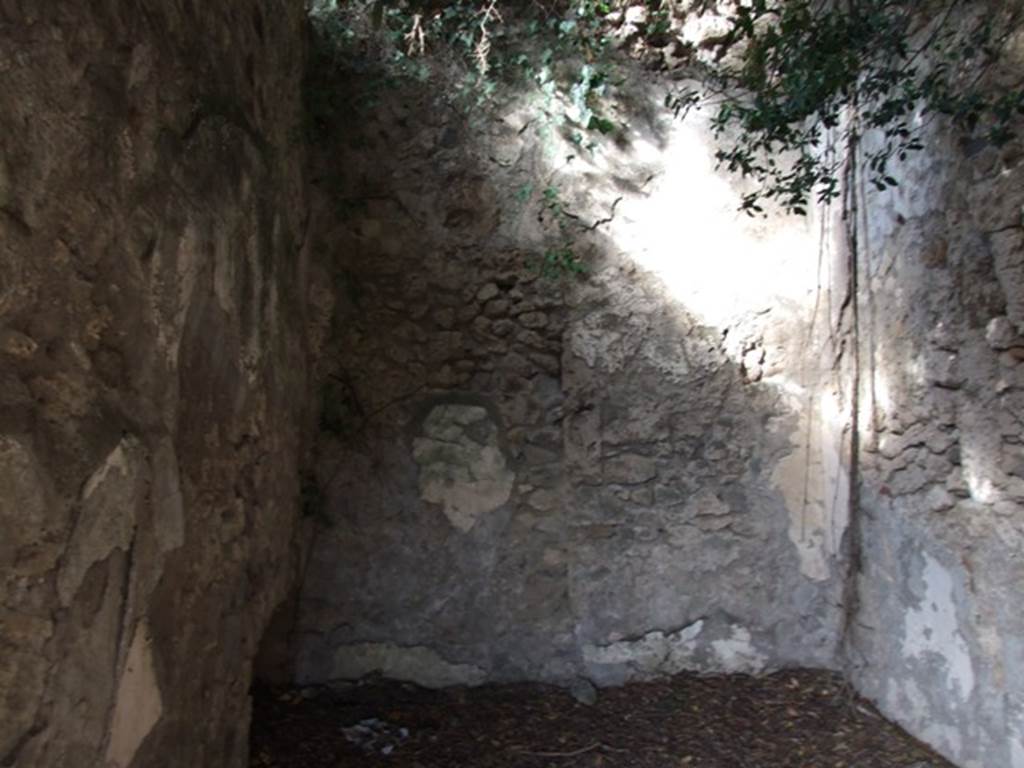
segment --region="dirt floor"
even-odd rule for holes
[[[581,704],[561,688],[524,684],[432,691],[395,683],[367,683],[340,690],[323,688],[298,690],[261,688],[255,692],[250,765],[254,768],[563,768],[796,768],[946,768],[951,765],[883,719],[829,672],[789,671],[762,678],[679,676],[669,680],[601,690],[594,705]]]

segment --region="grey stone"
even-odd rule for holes
[[[6,534],[0,542],[0,561],[5,571],[20,575],[35,575],[45,573],[54,566],[62,550],[52,536],[64,525],[64,512],[57,503],[44,470],[30,450],[20,441],[12,437],[0,435],[0,499],[4,500],[0,508],[0,521]]]
[[[54,626],[52,621],[0,607],[0,637],[4,642],[4,653],[0,654],[0,721],[0,753],[9,754],[22,737],[30,731],[43,695],[48,669],[47,660],[44,655],[44,647],[53,635]]]
[[[1019,337],[1016,329],[1007,317],[1001,316],[992,319],[986,327],[986,339],[990,347],[995,350],[1007,350],[1019,341]]]
[[[508,301],[503,299],[494,299],[486,303],[483,312],[489,317],[494,318],[503,316],[508,313],[510,305]]]
[[[479,302],[486,302],[498,296],[501,291],[495,283],[487,283],[477,292],[476,297]]]
[[[441,308],[434,314],[435,322],[443,329],[449,330],[453,327],[455,320],[455,313],[453,309],[449,308]]]
[[[632,454],[622,454],[605,459],[604,466],[604,473],[606,481],[610,483],[633,484],[643,483],[653,479],[657,476],[657,463],[649,457]]]
[[[569,682],[568,691],[575,701],[586,706],[592,706],[598,702],[598,691],[594,685],[588,680],[582,677],[578,677]]]
[[[516,326],[511,320],[505,319],[494,320],[490,331],[496,336],[504,338],[510,335]]]
[[[551,491],[544,489],[537,489],[531,493],[528,499],[529,505],[538,510],[544,512],[550,512],[556,509],[562,503],[557,495]]]
[[[526,312],[518,317],[518,322],[528,329],[538,329],[543,328],[548,325],[548,318],[546,314],[542,312]]]

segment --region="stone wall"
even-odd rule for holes
[[[738,192],[714,170],[709,138],[701,122],[673,123],[660,107],[662,95],[636,71],[622,88],[634,110],[618,115],[630,128],[588,150],[566,127],[546,124],[539,104],[513,100],[496,111],[462,113],[414,87],[347,96],[344,119],[330,128],[334,143],[317,160],[317,248],[333,261],[338,290],[320,462],[321,524],[304,584],[297,631],[298,677],[304,682],[351,679],[375,672],[432,686],[525,678],[567,681],[580,675],[605,685],[688,669],[755,672],[787,665],[835,665],[843,569],[838,561],[847,505],[833,400],[821,370],[828,324],[814,320],[827,306],[829,222],[749,220],[737,212]],[[545,276],[545,258],[568,241],[588,275]]]
[[[889,194],[866,193],[862,212],[860,269],[863,289],[860,304],[862,487],[859,523],[863,554],[848,654],[854,681],[889,716],[963,766],[1019,768],[1024,765],[1024,445],[1024,177],[1019,144],[1001,150],[979,143],[965,146],[936,131],[927,150],[905,167],[902,187]]]
[[[304,38],[302,4],[275,0],[169,0],[137,3],[17,0],[0,3],[0,764],[25,768],[99,766],[240,766],[246,764],[250,666],[265,623],[292,580],[306,368],[301,245],[304,210],[299,100]]]
[[[303,5],[280,0],[86,3],[9,1],[0,5],[0,672],[0,766],[244,765],[252,663],[268,620],[293,588],[300,563],[299,498],[320,529],[296,607],[296,673],[303,682],[351,679],[375,672],[432,686],[522,678],[612,684],[685,670],[757,672],[783,666],[846,666],[856,686],[893,718],[964,766],[1024,766],[1024,419],[1024,200],[1019,147],[961,146],[938,132],[892,193],[859,193],[856,297],[836,221],[747,220],[736,213],[739,191],[712,167],[710,140],[701,119],[670,123],[649,74],[626,73],[615,137],[590,137],[549,119],[551,104],[512,98],[493,113],[456,109],[415,86],[386,91],[369,71],[351,79],[376,91],[352,90],[314,169],[313,247],[323,259],[308,264],[299,81],[303,60]],[[317,477],[299,482],[312,378],[324,379]],[[331,351],[314,377],[307,352],[326,341]],[[588,268],[585,276],[554,270],[569,252]],[[845,588],[849,546],[857,581]]]

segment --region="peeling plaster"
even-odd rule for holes
[[[163,703],[153,663],[152,643],[147,624],[137,626],[118,686],[116,702],[111,724],[110,736],[106,758],[111,768],[127,768],[146,737],[161,718],[163,711]]]
[[[125,437],[112,451],[84,485],[81,500],[81,510],[58,579],[58,591],[63,605],[70,604],[91,565],[105,559],[116,549],[128,550],[133,537],[136,523],[136,509],[144,493],[144,476],[146,465],[141,445],[133,437]]]
[[[637,639],[617,641],[606,645],[590,644],[583,646],[584,661],[589,665],[632,664],[646,671],[672,674],[682,671],[692,664],[692,657],[697,648],[697,640],[704,627],[704,620],[699,620],[675,632],[667,633],[656,631],[648,633]]]
[[[499,444],[497,426],[483,407],[449,404],[435,407],[424,422],[422,435],[413,441],[413,456],[419,468],[420,495],[425,501],[440,504],[451,524],[464,533],[472,529],[479,517],[497,509],[509,499],[516,476],[508,466]]]
[[[627,667],[640,672],[644,676],[672,675],[687,670],[694,670],[733,673],[737,672],[758,673],[765,668],[767,657],[756,649],[748,628],[733,624],[726,625],[728,636],[712,639],[701,634],[713,636],[722,629],[709,629],[705,620],[698,620],[674,632],[651,631],[638,638],[621,640],[606,644],[589,644],[582,647],[584,659],[592,675],[598,680],[615,679],[614,675],[608,676],[602,668]]]
[[[949,571],[930,555],[924,554],[925,563],[921,576],[924,582],[924,595],[918,607],[909,609],[905,617],[903,651],[906,657],[925,663],[934,658],[940,658],[946,670],[946,681],[949,691],[965,703],[974,691],[975,677],[969,649],[959,629],[953,580]]]
[[[767,657],[755,649],[749,630],[745,627],[732,625],[730,638],[712,641],[711,646],[716,656],[721,671],[728,673],[744,672],[749,673],[757,673],[764,669]]]
[[[1024,768],[1024,715],[1011,719],[1010,728],[1011,732],[1008,736],[1008,741],[1010,768]]]

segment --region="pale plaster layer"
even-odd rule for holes
[[[148,628],[143,624],[136,628],[118,684],[106,756],[110,768],[126,768],[131,765],[132,760],[142,742],[159,720],[163,712],[163,703],[153,663],[152,642]]]

